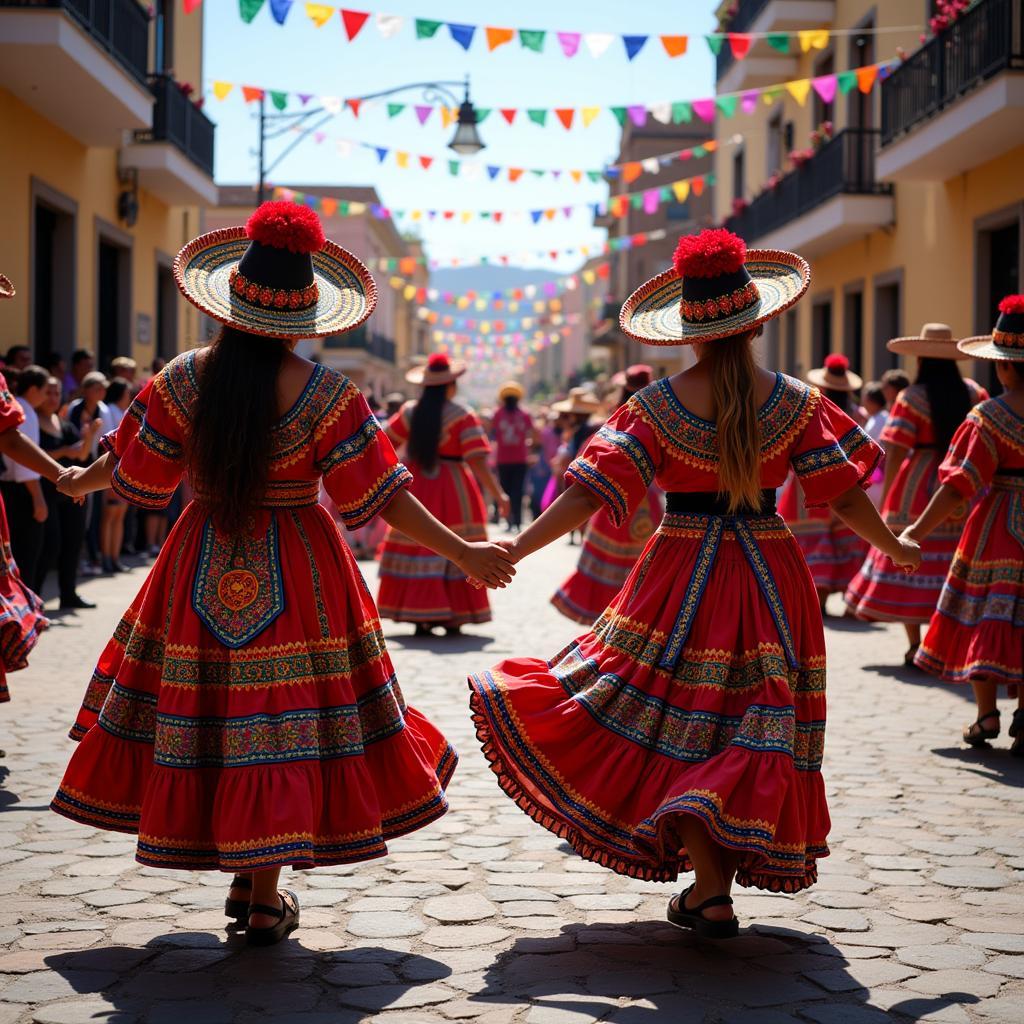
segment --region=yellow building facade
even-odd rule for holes
[[[181,7],[170,0],[147,6],[132,0],[53,0],[41,3],[0,1],[0,193],[5,197],[0,246],[0,270],[13,279],[18,297],[0,307],[0,351],[14,344],[30,344],[37,359],[82,348],[92,351],[103,370],[116,355],[131,355],[144,365],[175,354],[198,341],[199,315],[180,299],[169,270],[175,253],[199,228],[199,207],[217,199],[212,175],[214,127],[188,93],[199,97],[202,72],[202,17],[184,17]]]
[[[1023,288],[1024,204],[1024,6],[1017,0],[980,0],[961,19],[923,44],[930,6],[917,0],[871,3],[866,0],[740,0],[722,31],[758,34],[746,59],[734,60],[726,44],[717,62],[719,95],[839,74],[842,84],[828,104],[813,86],[800,103],[800,87],[760,97],[751,113],[717,120],[715,218],[740,233],[752,247],[793,249],[807,257],[813,270],[809,296],[765,333],[765,358],[791,373],[802,375],[832,352],[844,352],[864,377],[876,377],[898,362],[884,346],[889,337],[916,333],[925,322],[946,322],[961,336],[990,330],[1000,296]],[[866,90],[848,72],[890,59],[896,63]],[[825,31],[791,40],[788,54],[769,44],[763,33],[791,33],[812,28]],[[990,368],[976,368],[987,383]]]

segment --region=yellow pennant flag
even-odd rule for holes
[[[830,35],[827,29],[816,29],[812,30],[802,30],[798,32],[799,39],[802,52],[807,52],[812,48],[820,50],[824,49],[828,46]]]
[[[570,176],[575,183],[580,183],[582,178],[582,170],[570,170],[569,172]]]
[[[508,302],[507,308],[509,312],[513,313],[519,311],[519,305],[518,301],[513,300]]]
[[[487,308],[488,302],[486,299],[477,299],[475,302],[475,308],[479,311],[483,311]]]
[[[350,202],[349,209],[350,215],[357,216],[364,214],[366,210],[366,204],[361,202]]]
[[[408,168],[409,164],[410,155],[408,152],[396,151],[395,156],[397,165],[402,168]]]
[[[407,284],[403,290],[403,298],[408,301],[414,298],[417,290],[415,284]]]
[[[442,127],[445,128],[449,127],[457,119],[457,111],[451,108],[442,106],[440,109],[442,121]]]
[[[319,28],[323,26],[335,13],[337,8],[326,4],[307,2],[305,5],[305,10],[307,15],[315,24]]]
[[[581,116],[584,127],[589,127],[598,115],[601,109],[600,107],[583,107],[581,110]]]
[[[391,287],[396,289],[404,286],[405,282],[401,277],[396,276],[392,276],[389,280]]]
[[[468,307],[469,303],[469,299],[464,296],[458,296],[456,303],[458,309],[464,310]]]
[[[593,269],[586,269],[582,271],[583,279],[587,285],[593,285],[596,280],[596,275]]]
[[[212,85],[212,90],[215,97],[219,100],[223,100],[229,95],[233,88],[233,83],[220,81],[215,81]]]
[[[690,190],[690,186],[689,181],[682,180],[673,183],[672,187],[675,197],[678,202],[685,202],[688,197]]]
[[[463,211],[461,214],[461,219],[462,223],[469,223],[473,216],[472,211]]]
[[[484,334],[489,334],[491,330],[491,325],[489,321],[481,321],[478,326],[481,333]]]
[[[413,221],[417,221],[421,220],[422,216],[422,211],[418,209],[411,212],[411,218]]]
[[[811,83],[809,79],[803,79],[801,80],[796,80],[785,83],[787,91],[802,107],[806,101],[811,88]]]

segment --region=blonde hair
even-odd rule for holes
[[[756,367],[752,350],[753,332],[748,332],[708,343],[707,356],[710,366],[712,403],[716,422],[719,459],[720,494],[728,498],[728,512],[733,513],[742,508],[759,508],[761,501],[760,464],[761,436],[756,395]]]

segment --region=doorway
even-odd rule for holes
[[[874,279],[874,344],[872,373],[877,379],[884,370],[897,367],[899,361],[898,354],[888,351],[887,342],[891,339],[902,335],[902,271],[896,271]]]
[[[975,329],[982,334],[989,333],[998,315],[998,304],[1006,295],[1019,293],[1022,289],[1022,265],[1021,258],[1022,236],[1021,226],[1024,210],[1015,209],[997,220],[987,221],[976,229],[976,276]],[[994,362],[976,363],[979,382],[995,393],[1002,389],[995,374]]]
[[[833,335],[832,328],[833,306],[831,295],[826,298],[815,300],[812,309],[812,323],[811,360],[814,368],[824,366],[824,360],[833,350]]]
[[[844,288],[843,309],[843,352],[849,360],[852,369],[859,374],[863,371],[864,362],[863,356],[864,308],[863,282]]]
[[[97,368],[109,374],[111,361],[118,355],[129,355],[131,347],[130,332],[131,295],[130,290],[130,248],[119,239],[101,230],[98,238],[96,295],[97,313]]]
[[[160,263],[157,268],[157,298],[155,339],[156,343],[156,355],[165,360],[171,360],[177,353],[179,295],[170,266]]]
[[[75,324],[75,207],[46,200],[36,188],[33,210],[32,243],[32,346],[37,360],[51,353],[59,353],[67,359],[76,347]]]

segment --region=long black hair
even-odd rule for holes
[[[503,399],[504,408],[509,411],[515,411],[519,406],[519,397],[513,393],[505,396],[504,401]]]
[[[410,460],[429,472],[436,467],[438,459],[438,450],[442,428],[442,416],[447,397],[449,384],[426,385],[420,398],[416,403],[411,416],[409,437],[407,448]]]
[[[278,419],[277,377],[287,348],[284,339],[256,336],[225,325],[213,343],[200,370],[198,388],[187,445],[187,460],[194,490],[199,497],[217,495],[211,512],[217,527],[228,534],[244,531],[253,512],[262,504],[267,484],[272,431]]]
[[[971,394],[959,371],[955,360],[924,357],[920,359],[915,383],[925,386],[935,439],[935,445],[941,454],[947,449],[954,434],[966,417],[972,405]]]

